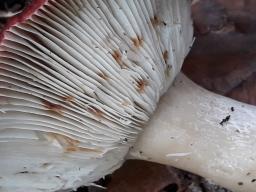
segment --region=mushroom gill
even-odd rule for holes
[[[1,169],[0,176],[0,191],[55,191],[63,189],[74,188],[94,181],[118,168],[122,164],[129,149],[134,143],[155,109],[160,97],[167,89],[179,71],[190,46],[192,42],[192,23],[190,17],[190,2],[186,0],[147,0],[143,1],[127,0],[36,0],[22,13],[14,17],[8,22],[1,35],[0,58],[0,160]]]

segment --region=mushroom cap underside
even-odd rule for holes
[[[113,0],[66,0],[56,1],[39,1],[9,22],[3,31],[0,49],[0,143],[1,164],[0,183],[4,190],[22,188],[46,189],[50,191],[74,187],[84,184],[88,184],[119,167],[123,161],[127,152],[136,140],[137,136],[144,127],[156,108],[159,98],[167,89],[179,71],[192,41],[192,26],[190,16],[190,1],[184,0],[117,1]],[[22,181],[13,183],[17,180]]]

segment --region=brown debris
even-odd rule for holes
[[[256,83],[255,85],[256,79],[256,72],[252,72],[250,76],[249,76],[243,80],[235,87],[226,94],[226,96],[237,99],[238,100],[247,103],[251,104],[256,105]]]
[[[224,7],[219,4],[216,0],[200,0],[192,6],[192,12],[194,20],[195,26],[195,30],[196,34],[206,34],[210,32],[211,31],[216,31],[220,29],[226,24],[227,20],[227,14],[225,11]]]
[[[206,88],[219,94],[225,95],[246,103],[252,104],[256,104],[256,87],[255,83],[256,75],[256,68],[254,64],[256,60],[256,26],[255,12],[256,10],[256,1],[244,0],[199,0],[193,7],[193,14],[197,37],[192,49],[183,66],[183,72],[191,78],[195,82]],[[203,30],[207,28],[207,32]]]
[[[112,176],[112,180],[108,187],[108,192],[158,192],[165,187],[171,183],[179,183],[179,181],[176,174],[169,172],[167,167],[163,165],[158,164],[154,164],[149,162],[134,160],[128,161],[123,165],[121,169],[117,170]]]
[[[111,179],[110,183],[107,183],[107,188],[106,192],[225,192],[232,192],[216,185],[212,182],[205,179],[201,177],[175,168],[169,167],[155,163],[145,161],[135,160],[127,160],[120,169],[114,172]]]

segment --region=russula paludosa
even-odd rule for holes
[[[54,191],[87,185],[118,168],[126,158],[138,158],[167,164],[197,173],[235,191],[253,191],[255,187],[256,170],[254,169],[256,156],[254,149],[256,145],[256,108],[212,93],[197,86],[181,74],[175,81],[171,88],[167,90],[179,72],[183,61],[192,43],[192,22],[190,16],[190,0],[145,0],[141,1],[127,0],[34,0],[25,11],[9,20],[1,35],[0,60],[0,191]]]

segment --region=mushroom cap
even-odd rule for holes
[[[15,15],[21,12],[22,12],[22,11],[26,6],[27,5],[29,0],[1,0],[0,3],[0,18],[7,18]]]
[[[0,173],[0,191],[56,191],[62,189],[75,188],[81,185],[89,184],[94,181],[118,168],[123,162],[127,153],[155,110],[160,97],[168,88],[179,71],[191,44],[193,31],[190,15],[190,0],[148,0],[142,1],[128,0],[37,0],[20,15],[11,19],[1,34],[0,61]]]

